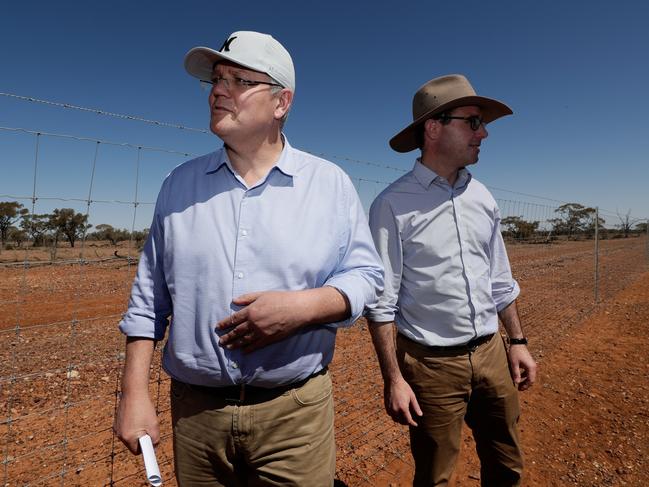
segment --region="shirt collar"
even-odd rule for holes
[[[413,170],[413,175],[422,186],[427,190],[433,182],[448,184],[448,182],[434,171],[426,166],[421,162],[421,158],[417,158]],[[458,173],[458,176],[453,187],[459,189],[465,187],[469,182],[472,177],[471,173],[465,168],[461,168]]]
[[[454,186],[457,189],[463,189],[468,185],[472,178],[472,174],[466,168],[462,168],[458,173],[458,176]]]
[[[414,165],[413,171],[413,175],[422,186],[427,189],[433,181],[439,177],[435,172],[426,166],[421,162],[421,158],[417,158]]]
[[[288,176],[294,176],[298,168],[297,162],[294,156],[294,152],[286,136],[282,133],[281,135],[284,142],[284,146],[276,163],[271,169],[276,168]],[[221,168],[225,164],[234,175],[235,173],[224,146],[221,149],[213,153],[210,161],[206,170],[206,173],[214,172]]]

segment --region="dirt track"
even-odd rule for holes
[[[521,425],[527,464],[525,485],[625,485],[644,486],[649,475],[649,367],[647,359],[649,312],[649,278],[645,241],[602,241],[600,304],[594,305],[592,242],[574,242],[551,246],[515,245],[509,247],[514,270],[523,290],[519,303],[533,352],[541,366],[540,383],[522,396],[523,415]],[[140,460],[127,454],[110,432],[123,340],[114,327],[126,301],[134,268],[122,260],[88,266],[70,265],[0,269],[0,343],[0,406],[2,425],[0,440],[5,485],[109,485],[143,485]],[[335,385],[338,456],[338,479],[349,486],[409,486],[412,470],[405,429],[393,424],[383,412],[381,380],[365,327],[361,324],[339,333],[332,373]],[[164,439],[158,451],[164,478],[172,477],[167,395],[168,381],[155,365],[150,389],[158,401]],[[457,486],[479,486],[479,469],[470,435],[466,434],[457,477]]]

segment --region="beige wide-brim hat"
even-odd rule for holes
[[[483,121],[487,124],[499,118],[514,113],[507,105],[499,101],[477,95],[467,78],[462,75],[452,74],[433,79],[424,84],[416,93],[413,98],[413,122],[391,139],[389,143],[393,150],[404,153],[418,148],[417,132],[420,124],[436,115],[461,106],[477,106],[481,108]]]

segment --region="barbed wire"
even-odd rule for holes
[[[34,198],[30,196],[22,196],[6,194],[0,194],[0,197],[7,198],[11,198],[15,200],[55,201],[64,202],[96,203],[107,204],[118,204],[131,206],[136,204],[139,205],[155,205],[155,202],[151,201],[139,201],[109,200],[78,198],[47,197],[39,196]]]
[[[19,127],[10,127],[0,126],[0,131],[19,132],[39,136],[46,136],[90,142],[98,143],[108,145],[138,149],[142,149],[151,151],[167,153],[177,155],[181,155],[185,157],[196,157],[199,155],[188,152],[156,147],[152,147],[134,144],[127,142],[117,142],[81,136],[54,133],[27,129]]]
[[[537,199],[549,201],[560,204],[565,204],[567,201],[560,200],[532,194],[528,193],[520,192],[502,188],[497,187],[490,185],[484,185],[489,189],[493,191],[500,191],[523,196],[530,197]]]
[[[313,155],[324,158],[329,159],[336,159],[374,167],[393,170],[400,172],[405,173],[409,171],[409,169],[406,169],[379,163],[342,156],[335,155],[323,152],[316,152],[304,151]]]
[[[101,109],[87,107],[66,103],[57,102],[4,92],[0,92],[0,96],[3,96],[23,101],[42,104],[67,109],[71,109],[117,118],[124,120],[136,121],[151,124],[160,127],[164,127],[196,132],[208,135],[211,135],[211,131],[204,129],[168,122],[140,117],[134,115],[122,114]],[[406,169],[364,160],[356,159],[345,156],[339,156],[322,152],[310,151],[305,151],[311,154],[319,157],[340,159],[344,161],[403,172],[407,172]]]
[[[29,331],[35,329],[41,329],[51,327],[67,325],[70,326],[72,325],[72,320],[65,320],[63,321],[46,323],[44,324],[24,325],[20,327],[20,331],[24,332]],[[118,314],[105,315],[101,316],[75,320],[79,323],[91,322],[95,321],[112,319],[119,318],[121,319],[122,315],[122,313]],[[9,333],[14,333],[16,329],[12,328],[7,328],[5,329],[0,329],[0,334]]]
[[[79,264],[85,265],[110,262],[115,262],[126,263],[129,259],[133,261],[138,261],[139,257],[117,256],[110,256],[112,257],[107,257],[92,259],[74,259],[48,260],[44,261],[40,260],[24,260],[12,262],[0,262],[0,268],[5,267],[32,267],[55,266],[61,266]],[[4,303],[6,301],[0,301],[0,304]]]
[[[200,133],[207,135],[212,135],[209,130],[168,122],[131,115],[118,113],[102,109],[86,107],[69,103],[59,102],[5,92],[0,92],[0,96],[33,103],[37,103],[65,109],[71,109],[85,112],[89,112],[99,115],[117,118],[124,120],[141,122],[160,127],[164,127]],[[310,154],[329,159],[336,159],[363,165],[407,173],[409,169],[353,158],[346,156],[341,156],[325,152],[305,150]],[[173,151],[166,149],[144,147],[126,143],[118,143],[65,135],[80,140],[90,140],[113,145],[135,147],[142,149],[153,150],[185,155],[187,157],[197,157],[197,155],[186,152]],[[486,185],[488,189],[549,201],[565,205],[568,202],[552,198]],[[600,208],[599,211],[609,213],[609,216],[619,216],[617,211]],[[382,181],[366,181],[382,184],[389,184]],[[36,133],[25,129],[14,129],[32,133]],[[12,129],[0,126],[0,130],[10,130]],[[39,132],[43,135],[55,135]],[[633,217],[637,220],[642,219]]]
[[[46,136],[90,142],[121,147],[127,147],[140,150],[146,150],[190,157],[197,157],[200,155],[191,152],[157,147],[152,147],[126,142],[118,142],[87,137],[38,131],[17,127],[8,127],[0,126],[0,130],[25,133],[33,135]],[[346,161],[373,167],[398,171],[405,174],[408,170],[389,165],[321,152],[311,151],[304,151],[316,156]],[[490,185],[484,185],[492,191],[498,191],[548,201],[562,205],[567,203],[566,201],[528,193],[498,187]],[[38,200],[44,200],[68,202],[87,202],[88,200],[80,198],[39,197]],[[352,179],[377,184],[388,186],[392,182],[356,177]],[[119,200],[90,200],[95,203],[118,204],[132,204],[135,202],[127,202]],[[609,216],[622,218],[617,211],[599,208],[599,212]],[[17,199],[31,200],[31,197],[18,197],[1,193],[0,197],[13,197]],[[142,202],[138,204],[154,205],[154,202]],[[628,216],[634,220],[641,221],[645,219]],[[137,119],[129,116],[121,116],[124,118]],[[166,124],[172,126],[174,124]]]
[[[196,128],[180,124],[160,121],[132,115],[128,115],[107,111],[102,109],[85,107],[68,103],[55,102],[41,99],[4,92],[0,92],[0,96],[3,96],[23,101],[52,106],[60,108],[76,110],[86,112],[90,112],[95,114],[133,121],[137,121],[146,123],[161,127],[165,127],[207,134],[211,133],[208,130]]]

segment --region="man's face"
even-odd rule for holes
[[[219,78],[226,78],[213,86],[210,92],[209,101],[211,118],[210,123],[210,130],[225,141],[251,136],[256,133],[270,129],[277,117],[278,95],[272,91],[272,86],[262,84],[254,86],[239,85],[236,79],[252,81],[274,82],[268,75],[241,67],[230,62],[224,62],[216,65],[212,73],[212,80]]]
[[[442,125],[439,145],[441,153],[446,157],[444,158],[458,168],[478,162],[481,141],[488,136],[488,132],[482,123],[476,131],[472,130],[468,120],[451,119],[448,124]],[[481,117],[481,109],[476,106],[467,106],[454,109],[449,115],[453,117]]]

